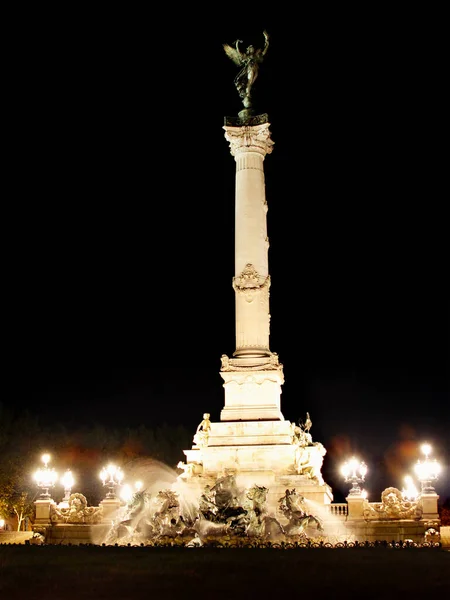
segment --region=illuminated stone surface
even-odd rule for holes
[[[281,410],[281,387],[284,382],[283,368],[276,353],[271,352],[269,344],[270,324],[269,294],[270,282],[268,254],[267,217],[268,208],[265,193],[264,158],[273,150],[268,122],[255,125],[224,126],[225,136],[236,163],[235,196],[235,273],[232,284],[235,292],[235,320],[236,348],[231,358],[223,354],[220,374],[224,382],[225,401],[220,416],[220,422],[213,422],[201,446],[194,443],[190,450],[185,450],[186,464],[182,478],[193,485],[212,485],[217,478],[226,474],[235,474],[238,482],[245,486],[255,484],[269,487],[268,501],[272,509],[276,510],[278,500],[288,488],[295,488],[308,499],[327,505],[332,501],[331,488],[322,480],[321,469],[325,448],[319,443],[314,443],[309,434],[300,441],[294,432],[294,424],[285,420]]]

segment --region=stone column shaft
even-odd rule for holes
[[[252,357],[270,356],[269,342],[270,324],[269,292],[270,280],[268,264],[267,209],[263,163],[266,154],[271,152],[273,143],[270,138],[269,123],[259,125],[235,127],[225,126],[225,137],[229,141],[231,152],[236,161],[235,214],[235,275],[233,281],[236,304],[236,348],[233,357]]]
[[[258,153],[243,151],[236,159],[235,215],[235,278],[239,277],[248,264],[252,264],[259,275],[265,278],[269,275],[268,266],[267,207],[265,196],[265,184],[263,168],[264,157]]]

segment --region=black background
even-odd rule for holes
[[[4,268],[4,404],[29,409],[46,421],[127,426],[183,423],[194,430],[206,410],[217,421],[224,402],[219,356],[234,352],[234,163],[222,130],[225,116],[235,116],[242,107],[233,83],[237,68],[224,53],[222,43],[263,46],[263,28],[270,33],[270,46],[254,87],[257,110],[268,113],[274,148],[265,160],[271,287],[271,350],[278,353],[286,374],[280,401],[285,418],[295,422],[311,412],[313,439],[328,448],[323,471],[334,482],[341,461],[355,453],[369,464],[367,489],[377,492],[390,484],[402,488],[402,477],[420,456],[418,443],[428,441],[443,464],[449,461],[448,280],[446,154],[448,126],[441,15],[376,11],[350,13],[318,7],[278,16],[228,6],[218,15],[193,8],[152,13],[148,9],[24,14],[11,17],[4,89],[8,152],[3,200]],[[450,496],[446,466],[437,491]]]

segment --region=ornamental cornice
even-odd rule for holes
[[[284,377],[281,365],[276,369],[254,370],[250,368],[248,369],[229,369],[226,373],[221,369],[221,375],[226,385],[233,383],[244,388],[247,386],[262,386],[268,382],[280,385],[284,384]]]
[[[402,493],[397,488],[389,487],[384,490],[381,495],[382,503],[370,503],[365,499],[363,506],[363,515],[366,520],[377,518],[381,520],[388,519],[410,519],[419,520],[423,514],[423,509],[419,501],[409,501],[404,499]]]
[[[273,372],[277,372],[281,380],[284,381],[283,366],[279,361],[278,354],[276,353],[272,353],[267,357],[257,362],[257,364],[254,363],[250,364],[245,364],[246,358],[230,358],[224,354],[221,357],[221,372],[236,373],[241,373],[246,375],[249,373],[260,374],[263,378],[268,373]]]
[[[103,506],[91,507],[87,506],[87,501],[85,496],[80,493],[72,493],[68,502],[68,506],[61,507],[54,505],[51,506],[50,513],[50,519],[52,523],[86,524],[96,524],[101,522],[103,518]]]
[[[272,147],[274,144],[270,137],[269,123],[265,123],[257,126],[248,126],[234,127],[224,126],[226,140],[229,142],[231,154],[235,156],[242,153],[251,152],[255,152],[263,156],[272,152]]]

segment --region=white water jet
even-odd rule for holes
[[[200,479],[185,479],[174,470],[163,463],[150,459],[138,459],[126,465],[127,485],[133,488],[133,481],[139,483],[133,496],[111,516],[111,528],[93,543],[129,545],[147,544],[169,539],[185,540],[185,546],[196,536],[202,541],[232,539],[257,539],[263,541],[294,541],[299,538],[323,539],[325,535],[345,536],[345,526],[339,518],[329,513],[326,507],[306,499],[295,491],[287,489],[284,497],[279,499],[280,509],[276,515],[270,512],[267,495],[270,488],[252,481],[248,474],[226,475],[217,478],[213,485],[204,485]],[[321,530],[323,523],[330,532]]]

